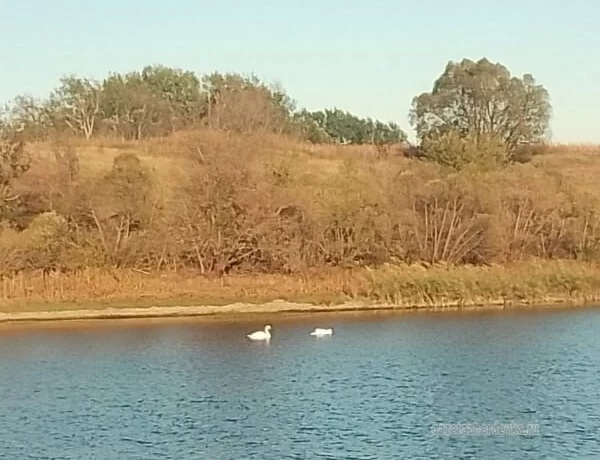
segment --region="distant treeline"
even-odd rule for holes
[[[50,135],[65,132],[90,138],[100,135],[112,135],[121,139],[141,139],[169,134],[177,130],[204,127],[239,133],[258,132],[294,135],[308,141],[321,143],[382,144],[398,143],[407,137],[398,125],[360,117],[336,108],[313,112],[296,109],[295,103],[281,87],[264,83],[254,76],[214,73],[198,77],[194,72],[158,65],[152,65],[125,74],[111,73],[102,81],[71,75],[61,78],[58,86],[46,99],[38,100],[28,95],[18,96],[7,105],[3,117],[3,123],[24,131],[29,140],[46,138]]]

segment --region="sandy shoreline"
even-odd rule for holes
[[[238,317],[243,318],[253,315],[274,315],[296,313],[371,312],[388,312],[392,311],[403,312],[481,311],[527,308],[585,307],[590,305],[585,303],[570,301],[563,299],[549,299],[542,304],[522,303],[489,302],[481,305],[448,304],[444,305],[402,305],[368,302],[348,302],[340,304],[326,305],[318,305],[306,303],[298,303],[279,300],[258,304],[244,303],[240,302],[222,306],[201,305],[195,306],[161,306],[124,308],[120,307],[109,307],[101,309],[87,309],[52,311],[39,311],[0,313],[0,323],[49,322],[83,320],[147,319],[199,317],[222,317],[227,318]]]

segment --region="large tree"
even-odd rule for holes
[[[60,86],[55,90],[51,96],[51,105],[57,118],[64,121],[64,123],[76,133],[81,133],[88,139],[91,137],[95,129],[100,110],[101,98],[101,86],[97,81],[87,78],[82,78],[71,75],[63,77],[60,81]]]
[[[551,114],[551,107],[548,91],[541,85],[537,84],[532,75],[526,74],[521,78],[512,75],[504,65],[483,58],[475,62],[466,58],[460,62],[449,62],[441,76],[435,82],[431,92],[425,92],[414,98],[410,114],[411,122],[421,140],[445,134],[452,131],[464,136],[491,136],[505,143],[509,150],[523,142],[534,142],[543,140],[548,131]]]

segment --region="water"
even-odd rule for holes
[[[5,326],[0,333],[0,459],[146,459],[419,459],[571,459],[600,458],[600,309],[571,311],[414,315],[319,316],[311,318],[266,318],[274,326],[271,344],[247,342],[244,334],[263,327],[264,319],[247,322],[188,321],[153,323],[114,322],[99,326],[56,326],[25,329]],[[525,433],[436,432],[440,425],[472,422],[483,428],[515,423],[532,424]],[[334,337],[317,339],[307,335],[314,326],[335,327]]]

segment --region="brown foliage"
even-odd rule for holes
[[[491,264],[533,258],[598,260],[600,256],[600,194],[595,186],[594,168],[600,172],[600,158],[579,152],[568,154],[553,146],[527,164],[513,164],[500,169],[464,166],[459,170],[396,155],[375,159],[368,148],[308,146],[273,134],[240,136],[207,130],[183,133],[154,141],[111,143],[97,139],[83,145],[80,141],[28,145],[33,161],[30,170],[10,182],[21,198],[20,207],[4,219],[0,241],[0,270],[5,274],[34,269],[74,271],[87,267],[130,268],[145,272],[193,270],[206,275],[236,273],[304,273],[311,268],[369,266],[403,262],[414,263]]]

